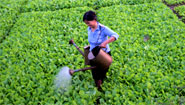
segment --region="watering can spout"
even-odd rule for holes
[[[97,67],[95,66],[91,66],[93,67],[88,67],[80,69],[74,70],[70,69],[69,71],[70,75],[72,75],[76,72],[80,71],[84,71],[94,69]]]
[[[70,69],[69,71],[70,75],[73,75],[75,71]]]

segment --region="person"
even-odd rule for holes
[[[88,29],[88,41],[90,45],[90,51],[92,51],[95,47],[99,46],[107,53],[111,56],[111,53],[110,48],[108,44],[109,43],[110,43],[118,39],[119,35],[115,32],[109,28],[101,24],[97,21],[97,17],[95,12],[90,10],[91,11],[87,11],[84,15],[83,18],[83,22],[88,26],[87,31]],[[96,86],[98,89],[98,90],[102,90],[101,86],[105,77],[106,77],[106,74],[109,68],[105,70],[103,70],[93,69],[92,71],[92,75],[95,82]],[[107,37],[109,36],[110,38]]]

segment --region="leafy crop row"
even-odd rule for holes
[[[119,39],[111,44],[112,54],[114,60],[111,66],[104,84],[103,85],[104,93],[102,94],[96,90],[90,71],[76,73],[72,79],[72,87],[70,87],[68,92],[63,94],[56,93],[53,88],[53,80],[55,79],[55,75],[59,72],[60,67],[67,66],[72,69],[83,68],[84,66],[84,61],[82,57],[76,49],[68,44],[68,41],[72,38],[81,48],[88,44],[87,39],[87,28],[82,19],[83,14],[88,10],[93,9],[88,7],[82,7],[66,9],[56,11],[38,12],[22,13],[11,31],[9,36],[3,42],[0,47],[0,72],[1,76],[0,81],[0,104],[71,104],[75,105],[82,104],[95,104],[98,97],[101,104],[166,104],[170,103],[175,104],[179,104],[185,102],[184,97],[185,90],[184,89],[185,84],[184,79],[185,70],[184,53],[184,45],[185,25],[181,22],[177,18],[168,7],[161,3],[153,3],[153,4],[131,5],[124,6],[126,5],[113,6],[102,8],[96,11],[98,14],[98,20],[103,24],[111,28],[120,35]],[[146,42],[142,41],[145,35],[147,35],[151,38]]]
[[[54,77],[59,70],[63,66],[68,66],[74,68],[74,64],[77,68],[81,68],[83,63],[82,56],[77,52],[75,48],[68,45],[69,40],[74,37],[75,40],[77,40],[77,43],[82,43],[83,39],[87,39],[86,32],[86,28],[81,20],[82,13],[91,8],[83,8],[71,9],[53,12],[47,12],[25,13],[21,14],[19,19],[16,23],[11,31],[9,36],[3,42],[0,47],[0,64],[1,76],[0,80],[1,88],[0,87],[1,95],[0,93],[1,100],[0,102],[6,104],[22,104],[20,103],[29,104],[42,104],[58,102],[62,103],[70,100],[70,97],[68,98],[57,93],[55,93],[53,87],[52,89]],[[74,81],[76,85],[75,89],[84,88],[84,86],[80,86],[80,78],[76,78]],[[92,85],[86,86],[93,88],[90,90],[94,91],[93,84],[94,83],[87,83]],[[78,96],[78,92],[72,94],[72,96]],[[89,77],[83,80],[88,81]],[[89,98],[90,101],[93,98]],[[88,93],[92,96],[93,94]]]
[[[184,44],[185,32],[184,28],[185,26],[182,22],[178,21],[178,18],[163,4],[156,3],[152,5],[148,4],[132,6],[115,6],[103,8],[98,11],[98,15],[101,22],[110,27],[114,30],[120,34],[120,38],[115,43],[111,45],[114,59],[114,62],[110,71],[108,79],[104,85],[105,92],[105,96],[101,99],[103,104],[105,102],[109,104],[113,103],[120,104],[118,103],[133,104],[139,103],[144,104],[175,104],[185,102],[184,92],[185,92],[184,86],[185,84],[184,78],[185,60],[184,54],[185,54]],[[147,34],[150,38],[148,42],[144,42],[143,37]]]
[[[25,4],[26,2],[26,0],[0,0],[0,44],[4,38],[7,37],[8,34],[11,29],[11,28],[15,22],[17,18],[19,13],[20,13],[21,6]]]
[[[24,12],[31,11],[41,11],[52,10],[56,10],[66,8],[76,7],[83,6],[89,6],[94,8],[98,8],[102,7],[107,6],[118,4],[132,5],[136,4],[147,3],[159,2],[161,0],[53,0],[48,1],[34,0],[30,0],[32,1],[28,1],[27,5],[24,5],[22,9]]]
[[[163,0],[169,5],[175,5],[183,3],[185,3],[185,0]]]
[[[146,3],[160,2],[160,0],[139,0],[141,1],[135,0],[87,0],[89,1],[85,0],[0,0],[0,7],[2,6],[8,8],[12,8],[20,11],[21,12],[39,11],[56,10],[67,8],[75,7],[88,6],[96,8],[100,8],[101,7],[113,5],[118,4],[132,5]]]
[[[26,3],[27,0],[0,0],[0,7],[11,8],[17,10],[19,10],[22,5]]]
[[[181,16],[182,16],[182,21],[185,22],[185,5],[181,6],[179,6],[173,9]]]
[[[2,42],[2,41],[6,36],[10,30],[12,26],[15,21],[15,19],[18,13],[16,13],[18,12],[8,8],[1,8],[0,11],[0,42]]]
[[[61,9],[74,7],[81,6],[91,6],[95,8],[98,8],[103,6],[107,6],[117,4],[136,4],[150,2],[156,2],[160,0],[144,0],[140,1],[132,0],[127,1],[125,0],[113,0],[115,1],[109,0],[100,0],[102,1],[97,0],[93,0],[89,1],[85,0],[67,0],[69,1],[63,0],[43,1],[39,0],[1,0],[0,1],[0,9],[1,7],[0,14],[0,41],[1,43],[5,36],[6,37],[17,17],[20,12],[38,11],[56,10]]]

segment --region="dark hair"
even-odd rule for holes
[[[90,10],[91,11],[87,11],[84,15],[83,17],[83,21],[87,20],[88,21],[97,20],[97,18],[96,13]]]

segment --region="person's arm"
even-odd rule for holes
[[[115,32],[114,31],[107,27],[105,27],[104,31],[103,31],[105,35],[109,36],[110,38],[102,43],[101,42],[100,47],[105,48],[107,44],[112,42],[118,39],[119,35]]]
[[[117,39],[113,36],[111,37],[107,40],[103,42],[100,46],[100,47],[105,48],[107,44],[112,42],[116,40]]]

